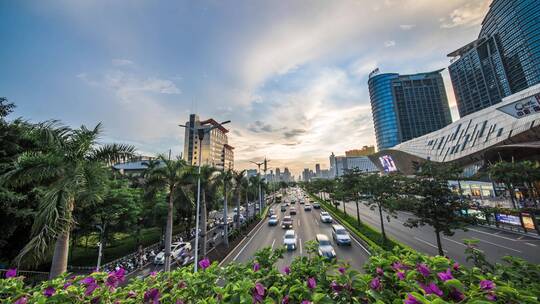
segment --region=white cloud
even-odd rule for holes
[[[115,66],[129,66],[134,64],[134,62],[130,60],[126,59],[121,59],[117,58],[119,59],[113,59],[112,61],[112,65]]]
[[[393,40],[389,40],[384,42],[384,46],[388,48],[388,47],[392,47],[396,46],[396,42]]]
[[[401,24],[400,27],[402,30],[409,30],[413,29],[416,25],[412,24]]]
[[[474,26],[480,24],[484,17],[489,6],[489,2],[484,0],[472,0],[460,7],[453,10],[448,17],[441,18],[441,28],[451,28],[461,26]]]

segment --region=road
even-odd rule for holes
[[[289,265],[296,256],[307,256],[306,247],[306,242],[310,240],[315,240],[316,234],[321,233],[326,234],[331,240],[331,223],[320,223],[320,210],[305,211],[302,205],[297,202],[294,206],[297,208],[297,214],[292,216],[294,220],[293,227],[297,235],[298,246],[297,250],[285,252],[283,259],[279,260],[276,266],[280,270]],[[283,236],[286,230],[281,228],[280,224],[276,226],[269,226],[266,218],[264,223],[253,231],[244,241],[231,252],[223,262],[225,264],[232,262],[247,262],[253,259],[253,256],[256,251],[265,247],[277,248],[283,245]],[[356,240],[352,239],[352,246],[337,246],[333,240],[332,241],[338,259],[346,261],[350,263],[351,267],[360,270],[369,257],[367,250]],[[280,211],[280,206],[274,205],[272,207],[280,219],[280,223],[284,215],[289,213],[290,206],[285,213]]]
[[[533,263],[540,263],[540,240],[536,238],[521,235],[509,232],[505,232],[485,227],[474,226],[476,227],[470,227],[468,231],[457,230],[454,235],[449,237],[442,235],[442,243],[445,254],[455,259],[461,263],[466,263],[465,246],[462,239],[474,239],[479,240],[478,248],[483,250],[490,262],[499,262],[502,257],[508,255],[522,258]],[[435,255],[438,253],[435,234],[430,226],[411,228],[406,227],[402,224],[413,215],[407,212],[398,212],[398,219],[391,218],[390,222],[385,221],[385,230],[388,236],[397,240],[421,252],[431,255]],[[378,210],[371,210],[360,202],[360,219],[380,232],[380,224]],[[354,202],[349,202],[345,204],[347,213],[356,218],[356,206]],[[342,204],[338,209],[343,210]]]

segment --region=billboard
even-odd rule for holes
[[[393,172],[397,171],[397,167],[396,167],[395,163],[390,155],[384,155],[378,158],[383,168],[384,172]]]
[[[524,226],[525,228],[530,230],[534,230],[535,228],[534,224],[533,219],[529,213],[522,213],[522,217]]]
[[[499,222],[512,225],[521,226],[521,222],[518,216],[511,215],[505,214],[496,214],[496,220]]]
[[[503,106],[498,108],[498,110],[510,115],[516,118],[519,118],[527,116],[531,114],[540,113],[540,94],[536,94],[535,96],[531,96],[517,101]]]

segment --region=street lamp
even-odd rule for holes
[[[100,232],[100,240],[98,244],[98,258],[97,262],[96,271],[98,271],[100,270],[102,255],[103,241],[103,237],[105,226],[104,224],[103,228],[101,225],[96,225],[96,227]]]
[[[262,206],[261,189],[261,185],[260,180],[258,184],[259,200],[259,214],[263,213],[262,212]],[[253,161],[249,161],[252,163],[257,165],[258,167],[258,172],[260,178],[260,169],[261,165],[265,164],[265,162],[258,163]]]
[[[198,168],[197,196],[196,211],[196,220],[195,243],[194,271],[194,272],[198,272],[198,254],[199,246],[198,248],[199,238],[199,228],[200,206],[200,199],[201,169],[202,147],[202,141],[205,135],[214,129],[225,124],[230,123],[230,120],[228,120],[211,127],[202,127],[196,128],[184,125],[179,125],[179,126],[190,130],[197,133],[199,142]],[[205,225],[207,223],[202,223]]]

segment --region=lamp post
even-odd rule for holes
[[[189,126],[183,125],[178,125],[191,131],[196,132],[199,139],[199,145],[198,168],[197,195],[196,212],[196,222],[195,241],[194,272],[198,272],[198,267],[199,235],[199,231],[200,203],[201,173],[202,144],[205,134],[216,128],[225,124],[230,123],[230,120],[228,120],[208,128],[200,127],[197,128]],[[205,225],[207,223],[202,223]]]
[[[101,225],[96,225],[96,227],[100,232],[100,240],[98,244],[98,258],[97,262],[96,271],[98,271],[100,270],[102,255],[103,241],[103,237],[105,226],[104,224],[103,228]]]
[[[261,189],[261,184],[259,180],[258,185],[259,203],[259,214],[263,213],[262,212],[262,206]],[[258,163],[253,161],[249,161],[252,163],[257,165],[258,167],[258,173],[259,177],[261,176],[260,172],[260,168],[264,163],[265,162]]]

